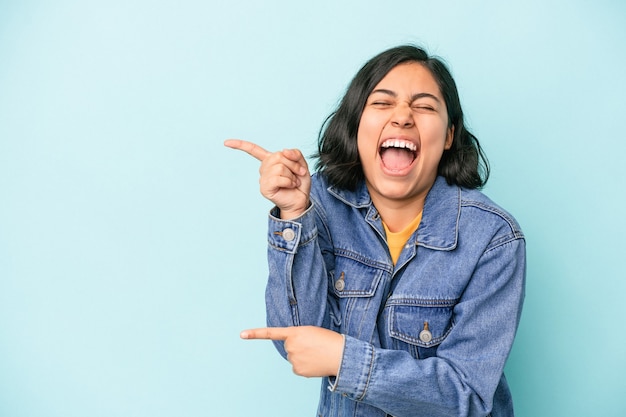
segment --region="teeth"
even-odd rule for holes
[[[404,148],[408,149],[412,151],[416,151],[417,149],[416,145],[413,143],[409,141],[402,140],[396,139],[389,139],[382,143],[381,147],[386,148],[394,147],[397,148]]]

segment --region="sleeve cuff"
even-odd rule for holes
[[[336,377],[329,379],[330,384],[328,388],[331,391],[341,393],[356,401],[360,401],[365,397],[369,383],[374,363],[375,348],[370,344],[347,335],[344,335],[345,341],[342,359],[339,371]]]
[[[268,223],[268,242],[271,247],[283,251],[291,253],[295,253],[299,244],[311,240],[317,232],[314,215],[313,204],[299,217],[289,220],[283,220],[279,218],[280,212],[276,206],[270,211]]]

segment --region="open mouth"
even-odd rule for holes
[[[417,145],[410,141],[398,139],[387,139],[380,146],[379,152],[383,165],[388,169],[395,172],[407,169],[417,157]]]

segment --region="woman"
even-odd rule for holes
[[[268,328],[243,331],[242,339],[273,339],[280,353],[290,361],[296,375],[323,377],[318,416],[513,416],[512,400],[503,372],[519,321],[524,293],[525,271],[525,240],[519,226],[511,216],[478,191],[489,175],[488,165],[476,138],[466,129],[455,83],[445,65],[415,46],[400,46],[386,51],[369,60],[355,76],[337,110],[328,119],[320,136],[316,173],[311,177],[303,155],[294,149],[271,153],[252,143],[228,139],[224,145],[244,151],[261,161],[260,192],[275,204],[269,219],[269,277],[266,296]]]

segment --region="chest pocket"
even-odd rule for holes
[[[453,308],[458,300],[434,300],[412,299],[390,299],[387,304],[389,311],[389,332],[394,341],[395,348],[409,351],[415,358],[423,359],[435,356],[439,345],[443,342],[454,326],[452,315]]]
[[[372,297],[376,291],[382,275],[382,270],[368,266],[356,261],[348,260],[337,262],[337,267],[331,276],[331,284],[336,296],[340,298],[351,297]]]
[[[334,271],[329,275],[329,290],[330,312],[333,323],[338,331],[365,340],[369,340],[373,332],[382,297],[379,286],[385,271],[349,258],[337,258]]]

